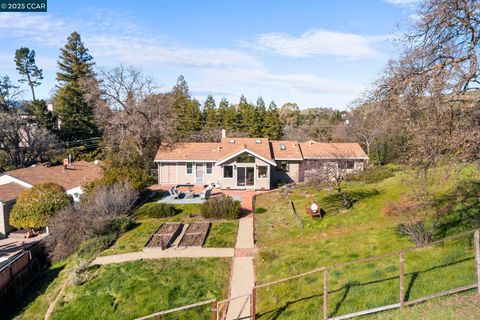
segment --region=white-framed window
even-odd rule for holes
[[[258,178],[268,178],[268,167],[266,166],[258,166],[257,173],[258,171]]]
[[[209,162],[207,162],[206,165],[206,173],[207,175],[211,175],[213,172],[213,163]]]
[[[223,178],[233,178],[233,166],[231,165],[227,165],[223,167]]]
[[[187,162],[186,165],[186,174],[188,175],[192,175],[193,173],[193,163],[191,162]]]

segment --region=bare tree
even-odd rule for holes
[[[361,144],[368,155],[370,155],[370,151],[371,145],[375,138],[383,132],[385,132],[383,124],[386,122],[382,118],[383,110],[372,105],[366,104],[361,104],[356,107],[351,109],[347,116],[347,123],[345,127],[347,134]]]
[[[307,186],[318,188],[327,188],[332,189],[338,192],[342,199],[343,205],[346,208],[350,208],[352,204],[349,199],[343,188],[343,183],[348,174],[350,174],[354,169],[355,164],[353,160],[337,149],[337,151],[332,159],[324,160],[304,160],[305,172],[305,182]]]
[[[13,107],[16,100],[19,99],[22,92],[18,86],[13,85],[13,84],[8,76],[3,76],[0,80],[0,111],[4,111],[4,112],[8,111]]]
[[[150,78],[144,76],[137,70],[131,67],[120,66],[110,71],[100,73],[103,102],[97,109],[96,115],[97,121],[103,130],[107,146],[114,150],[128,142],[141,157],[153,157],[152,153],[156,151],[161,141],[167,138],[173,129],[172,108],[172,97],[168,94],[158,94]]]
[[[107,187],[98,187],[93,194],[89,195],[88,199],[83,199],[79,206],[72,206],[67,208],[52,218],[50,222],[49,227],[51,233],[47,240],[47,250],[50,256],[54,261],[63,259],[78,249],[82,243],[94,237],[109,235],[117,237],[121,231],[116,229],[116,225],[112,226],[112,222],[116,219],[130,219],[125,217],[131,212],[138,197],[138,193],[133,190],[128,182],[123,182]]]
[[[53,154],[59,150],[59,146],[57,138],[47,130],[39,127],[27,116],[21,114],[20,110],[11,110],[8,112],[0,112],[0,149],[5,155],[7,164],[15,168],[21,168],[32,164],[38,161],[46,160]]]

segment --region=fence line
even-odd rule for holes
[[[281,279],[253,286],[251,293],[223,300],[217,303],[215,299],[185,306],[156,313],[136,320],[141,320],[148,319],[155,316],[159,316],[192,308],[212,303],[212,318],[214,320],[218,320],[218,306],[238,298],[247,297],[245,301],[250,298],[251,304],[251,312],[250,319],[256,320],[257,289],[263,288],[303,277],[323,271],[323,282],[324,286],[323,299],[323,320],[338,320],[347,319],[370,314],[393,309],[401,308],[424,302],[428,300],[473,289],[477,288],[478,293],[480,294],[480,229],[476,229],[464,232],[435,241],[427,245],[412,247],[389,253],[337,264],[318,268],[307,272]],[[404,268],[405,260],[405,253],[428,247],[448,241],[457,239],[474,232],[474,240],[476,271],[477,283],[439,292],[412,300],[405,301],[404,290],[405,272]],[[328,318],[328,270],[395,256],[399,255],[399,303],[381,306],[369,309],[333,317]]]
[[[216,311],[215,312],[212,319],[216,319],[216,314],[217,306],[216,299],[213,299],[209,300],[197,303],[179,307],[155,313],[139,318],[135,319],[138,320],[146,320],[155,317],[161,319],[162,316],[168,314],[172,313],[186,310],[205,305],[212,304],[212,311]]]

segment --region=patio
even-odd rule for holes
[[[201,204],[207,200],[200,197],[200,195],[204,189],[199,186],[191,186],[187,187],[178,187],[178,189],[183,194],[177,198],[172,197],[167,191],[162,198],[156,202],[159,203],[176,204]],[[224,192],[225,190],[214,188],[211,193],[210,198],[222,195],[229,195],[235,200],[242,202],[242,195],[238,193],[236,194],[230,194],[230,192]],[[171,188],[173,186],[162,186],[163,190]],[[190,193],[195,195],[192,197],[186,195]]]

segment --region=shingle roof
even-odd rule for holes
[[[274,159],[279,160],[286,160],[290,159],[295,160],[303,160],[303,156],[298,141],[292,141],[286,140],[284,141],[270,141],[272,149],[274,155]],[[281,144],[285,146],[285,149],[280,148]]]
[[[219,143],[179,143],[173,146],[161,146],[156,154],[155,161],[220,161],[246,148],[251,151],[268,160],[273,161],[269,143],[267,138],[225,138]],[[228,142],[233,139],[233,143]],[[257,140],[260,142],[257,145]]]
[[[47,167],[42,165],[36,165],[31,167],[9,171],[4,173],[4,175],[8,175],[33,185],[50,182],[58,184],[68,190],[79,186],[83,186],[92,181],[101,178],[103,174],[101,166],[93,163],[94,162],[79,161],[73,162],[71,167],[65,170],[62,165],[58,166]]]
[[[22,192],[27,188],[21,185],[14,182],[11,182],[6,184],[0,185],[0,202],[6,202],[17,198],[20,194]]]
[[[161,146],[156,154],[155,161],[206,161],[221,162],[246,149],[270,161],[285,159],[297,160],[301,160],[305,158],[333,158],[342,157],[368,159],[368,157],[358,143],[320,143],[312,140],[301,143],[294,141],[285,140],[281,141],[270,141],[266,138],[223,138],[220,143],[181,143],[171,146]],[[280,148],[281,144],[285,145],[285,151]],[[233,143],[229,142],[231,139]]]
[[[368,159],[367,154],[363,150],[358,143],[322,143],[311,140],[300,144],[304,158],[337,158],[341,157],[350,158],[355,158]]]

